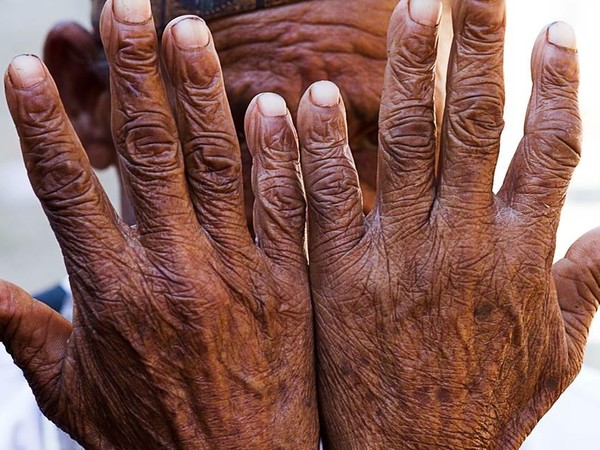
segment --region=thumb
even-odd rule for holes
[[[566,332],[569,340],[571,363],[576,364],[578,370],[583,362],[583,356],[592,320],[598,308],[600,299],[600,228],[596,228],[583,236],[572,245],[565,257],[554,265],[553,272],[557,290],[559,304],[562,311]]]
[[[0,281],[0,341],[4,344],[16,363],[23,371],[38,401],[43,410],[50,405],[57,390],[56,388],[60,379],[60,373],[68,341],[72,328],[69,322],[46,305],[34,299],[24,291],[16,286],[6,282]]]

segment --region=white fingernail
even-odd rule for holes
[[[264,93],[259,96],[257,100],[257,104],[260,111],[263,115],[271,117],[284,116],[287,114],[287,109],[285,100],[280,96],[276,94],[272,93]]]
[[[113,0],[113,11],[117,19],[125,22],[136,23],[142,23],[148,21],[152,16],[152,10],[150,0]]]
[[[571,26],[564,22],[556,22],[550,26],[548,30],[548,41],[553,44],[571,49],[577,49],[576,36],[574,31]]]
[[[171,31],[177,45],[184,49],[190,49],[204,47],[209,43],[209,30],[205,23],[202,19],[194,17],[188,17],[180,20],[172,26]]]
[[[46,78],[46,73],[41,62],[37,57],[30,55],[21,55],[13,59],[9,67],[9,75],[10,79],[15,86],[19,88],[29,88],[42,81]]]
[[[412,20],[422,25],[429,26],[435,26],[440,23],[443,8],[441,0],[410,0],[409,10]]]
[[[337,86],[333,83],[329,81],[320,81],[313,84],[310,89],[310,95],[311,99],[316,106],[326,107],[330,107],[338,104],[340,97],[340,92]]]

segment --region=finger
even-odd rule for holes
[[[168,73],[175,88],[179,127],[183,148],[187,177],[190,184],[190,194],[200,223],[216,241],[224,245],[239,245],[239,238],[251,242],[244,211],[240,148],[225,91],[220,64],[208,28],[202,19],[191,15],[171,21],[163,36],[163,52]]]
[[[383,217],[394,216],[396,222],[423,220],[427,218],[434,198],[434,177],[436,138],[434,111],[434,69],[436,58],[436,46],[437,26],[441,17],[442,5],[441,0],[403,0],[398,5],[391,20],[388,42],[389,57],[385,75],[380,117],[379,189],[380,213]]]
[[[499,196],[514,209],[542,224],[549,232],[555,232],[570,180],[575,167],[578,163],[581,149],[581,121],[578,108],[578,90],[579,76],[578,59],[574,32],[568,25],[558,22],[543,30],[536,43],[532,59],[533,89],[526,118],[525,133],[509,169]]]
[[[356,170],[348,143],[348,135],[344,105],[337,87],[332,82],[322,81],[312,85],[301,100],[298,112],[298,126],[301,149],[301,166],[307,193],[309,233],[308,233],[310,261],[320,262],[345,252],[354,246],[364,235],[365,230],[361,191]]]
[[[123,246],[124,242],[118,228],[118,219],[91,167],[60,100],[56,87],[43,63],[34,56],[21,56],[14,59],[7,71],[5,78],[5,87],[9,108],[19,135],[25,164],[34,191],[39,198],[63,252],[68,269],[72,272],[74,265],[84,266],[92,272],[103,264],[103,256]]]
[[[455,35],[449,65],[446,104],[442,135],[438,197],[441,203],[460,209],[490,211],[494,203],[493,178],[499,150],[500,138],[503,126],[504,91],[503,68],[503,52],[505,25],[505,4],[503,0],[462,0],[457,2],[453,12],[453,20]]]
[[[591,324],[600,302],[600,227],[579,238],[569,250],[564,258],[556,263],[553,269],[553,274],[557,289],[558,298],[565,324],[565,329],[569,339],[571,362],[578,371],[583,361],[583,356]]]
[[[69,322],[50,308],[42,303],[35,300],[25,292],[12,284],[0,281],[0,339],[17,364],[23,371],[38,400],[46,406],[56,400],[60,378],[61,369],[72,328]]]
[[[306,267],[306,258],[304,247],[305,219],[306,215],[305,201],[299,163],[299,155],[297,137],[290,114],[282,97],[267,93],[255,98],[247,111],[245,123],[246,138],[249,150],[253,156],[253,168],[252,181],[255,194],[254,215],[254,225],[258,246],[263,249],[270,259],[284,266]]]
[[[159,67],[157,39],[149,0],[108,0],[104,8],[101,20],[101,34],[110,68],[113,137],[119,154],[119,164],[136,217],[139,231],[143,241],[150,240],[156,245],[167,245],[197,225],[187,191],[183,161],[180,150],[176,126],[165,91]]]

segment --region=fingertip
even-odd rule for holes
[[[347,128],[345,111],[342,97],[339,88],[333,83],[329,81],[318,81],[309,87],[302,98],[298,109],[297,120],[299,133],[305,149],[327,143],[332,144],[347,140]]]
[[[443,6],[441,0],[409,0],[409,15],[413,21],[421,25],[432,27],[436,27],[440,23],[443,10]]]
[[[285,101],[280,95],[273,93],[264,93],[256,96],[256,105],[261,114],[267,117],[282,117],[287,115],[287,106]]]
[[[292,130],[295,137],[295,131],[284,98],[275,93],[267,92],[255,96],[248,107],[245,118],[245,127],[246,139],[249,151],[254,157],[257,150],[261,148],[261,141],[264,145],[265,138],[269,142],[274,140],[281,139],[286,136],[284,140],[288,138],[287,134],[287,130]]]
[[[579,78],[579,67],[576,36],[573,28],[564,22],[554,22],[543,29],[537,39],[532,56],[531,62],[532,64],[531,68],[533,80],[535,84],[546,83],[550,83],[563,89],[567,87],[577,86]]]
[[[310,86],[309,91],[309,98],[314,105],[325,108],[336,106],[340,103],[340,98],[341,98],[339,89],[332,81],[322,80],[324,81],[319,81]]]
[[[198,61],[206,56],[206,49],[210,48],[211,38],[210,31],[204,20],[197,16],[193,15],[188,15],[175,18],[165,27],[161,40],[162,48],[162,53],[167,71],[173,83],[181,82],[181,78],[191,77],[190,79],[196,81],[203,79],[203,73],[209,69],[205,61]]]
[[[28,89],[37,85],[44,81],[46,79],[47,75],[44,65],[40,59],[33,55],[21,55],[14,58],[7,69],[7,79],[13,86],[19,89]]]
[[[193,89],[193,96],[188,92],[183,96],[187,98],[202,99],[210,92],[220,91],[224,89],[222,82],[222,73],[219,58],[216,52],[209,27],[203,19],[194,15],[186,15],[174,19],[167,25],[162,36],[162,54],[166,69],[172,84],[177,89],[186,85]]]
[[[204,48],[209,45],[211,38],[210,30],[204,20],[197,16],[191,15],[187,15],[172,20],[167,26],[163,35],[173,39],[173,41],[177,47],[183,50],[191,50]]]
[[[114,55],[116,49],[123,47],[125,43],[134,44],[130,47],[139,48],[145,45],[153,48],[156,44],[156,29],[153,17],[153,8],[151,0],[106,0],[99,19],[99,33],[108,60],[111,61],[114,56],[124,56],[122,55]]]
[[[548,26],[546,36],[548,43],[571,50],[577,50],[577,43],[575,31],[571,26],[564,22],[558,21]]]
[[[149,21],[152,17],[152,8],[150,0],[112,0],[112,10],[116,19],[120,21],[135,24],[140,24]]]

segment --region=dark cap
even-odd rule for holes
[[[157,29],[162,30],[172,19],[181,15],[190,14],[197,15],[208,21],[215,18],[230,15],[271,7],[294,3],[297,3],[302,0],[152,0],[153,13]],[[106,0],[92,0],[92,24],[97,31],[101,12]]]

